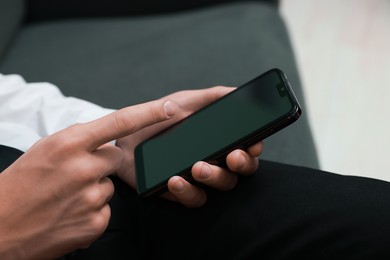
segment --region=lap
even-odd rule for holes
[[[237,188],[229,192],[209,192],[209,201],[205,207],[198,209],[188,209],[174,203],[158,199],[141,199],[121,181],[115,180],[116,194],[111,202],[112,212],[112,220],[105,234],[87,250],[80,250],[72,254],[74,259],[85,259],[89,257],[96,259],[121,258],[150,258],[189,259],[220,258],[234,259],[270,257],[274,258],[299,257],[333,258],[337,257],[360,258],[389,255],[386,243],[389,239],[390,227],[387,223],[390,213],[389,207],[390,187],[387,182],[365,178],[338,175],[305,168],[262,161],[258,173],[253,176],[241,178]]]

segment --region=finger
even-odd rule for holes
[[[102,235],[107,228],[108,227],[111,216],[111,208],[109,204],[105,204],[100,210],[97,217],[95,217],[95,219],[90,222],[92,222],[91,224],[96,233],[96,239]]]
[[[105,198],[104,204],[103,205],[109,202],[111,199],[114,193],[114,185],[111,179],[107,177],[105,177],[101,179],[100,182],[99,182],[102,193]]]
[[[78,201],[84,205],[83,207],[89,211],[92,210],[99,210],[107,204],[112,197],[114,193],[114,186],[112,182],[109,178],[105,177],[101,179],[100,178],[99,182],[95,183],[94,184],[89,186],[89,188],[84,191],[83,195],[84,195],[83,199],[81,199]]]
[[[169,119],[174,116],[177,109],[177,105],[170,101],[164,100],[157,100],[150,102],[125,108],[124,108],[99,119],[81,125],[82,129],[79,134],[85,134],[86,146],[92,151],[104,144],[109,142],[131,134],[143,128]]]
[[[258,167],[259,161],[257,157],[253,157],[249,154],[241,150],[235,150],[229,154],[226,159],[226,162],[230,171],[239,173],[244,175],[248,175],[252,174],[256,171]]]
[[[109,204],[105,204],[103,207],[96,211],[94,215],[92,215],[90,220],[83,228],[84,234],[85,234],[82,240],[80,240],[81,244],[79,244],[79,248],[83,248],[83,249],[87,248],[97,239],[102,235],[107,228],[108,227],[111,216],[111,209]]]
[[[180,91],[167,96],[162,99],[166,99],[171,100],[180,107],[172,120],[162,122],[151,126],[145,129],[144,131],[136,133],[136,140],[142,141],[150,137],[163,130],[182,119],[205,106],[217,100],[223,96],[236,89],[232,87],[214,87],[205,89],[197,90],[192,90]]]
[[[205,162],[198,162],[193,165],[192,171],[192,175],[194,179],[215,189],[223,191],[231,190],[236,186],[238,179],[236,174],[230,171],[220,167],[213,165],[211,165]]]
[[[99,179],[115,173],[120,170],[123,165],[124,161],[124,153],[120,148],[110,144],[107,144],[100,147],[92,153],[92,159],[90,160],[97,172],[101,173],[95,177]]]
[[[193,112],[219,99],[237,88],[233,87],[229,87],[217,86],[215,87],[197,90],[187,90],[174,93],[165,97],[166,98],[175,101],[181,108],[185,108],[186,110],[190,110]]]
[[[259,157],[262,152],[264,148],[264,142],[262,141],[260,142],[259,142],[251,146],[247,149],[247,152],[253,157]]]
[[[207,195],[205,191],[189,183],[189,182],[178,176],[173,176],[168,182],[168,189],[174,198],[175,201],[177,201],[190,208],[194,208],[202,206],[206,203]]]

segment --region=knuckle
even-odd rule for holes
[[[80,133],[82,132],[80,129],[82,124],[78,123],[77,123],[57,133],[52,136],[48,137],[49,142],[53,149],[57,148],[60,149],[65,152],[69,152],[69,153],[75,150],[80,148],[80,144],[82,140],[81,137]]]
[[[109,206],[108,205],[101,210],[101,211],[94,215],[90,222],[91,227],[93,231],[97,234],[101,234],[104,232],[108,225],[109,224],[110,214],[111,211]]]
[[[153,122],[157,122],[165,118],[165,114],[163,109],[161,109],[161,103],[159,102],[153,102],[153,104],[152,105],[148,107],[148,114],[150,118],[151,118]]]
[[[84,198],[86,205],[89,205],[90,208],[97,208],[101,206],[104,202],[105,200],[102,195],[100,191],[96,188],[92,189],[90,189],[85,193]]]
[[[77,181],[80,183],[88,183],[96,180],[96,174],[94,170],[92,169],[96,166],[94,166],[92,161],[90,160],[84,160],[80,163],[78,163],[77,174]]]

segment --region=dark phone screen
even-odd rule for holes
[[[233,147],[256,132],[260,131],[291,112],[295,106],[295,99],[291,93],[289,86],[285,83],[279,70],[275,69],[264,74],[235,90],[216,102],[200,110],[180,123],[139,145],[136,150],[136,166],[138,187],[139,193],[165,181],[170,177],[188,171],[194,163],[200,160],[207,160],[212,155]]]

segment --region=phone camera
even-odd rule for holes
[[[280,96],[282,97],[286,95],[287,91],[287,89],[285,85],[286,84],[280,83],[278,85],[277,83],[277,88]]]

